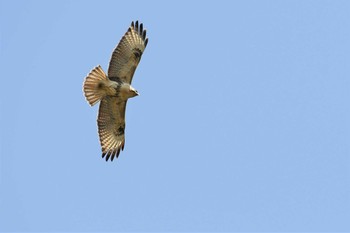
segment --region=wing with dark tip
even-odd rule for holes
[[[108,76],[110,80],[115,80],[119,78],[123,81],[131,84],[134,73],[140,61],[142,55],[146,47],[148,42],[148,38],[146,38],[146,30],[143,29],[143,25],[141,22],[140,26],[137,20],[136,23],[132,22],[128,30],[122,38],[112,54],[108,70]]]
[[[105,96],[101,101],[99,108],[99,112],[97,121],[98,123],[98,131],[100,139],[100,143],[102,148],[102,158],[106,157],[106,162],[110,157],[112,162],[116,156],[118,158],[120,151],[124,149],[125,139],[124,133],[125,131],[125,115],[126,101],[118,102],[117,97]]]

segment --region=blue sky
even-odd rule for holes
[[[267,231],[350,231],[350,86],[350,1],[191,1],[1,1],[1,15],[0,158],[0,231]],[[106,163],[101,157],[96,121],[97,107],[90,108],[81,92],[84,78],[93,67],[100,64],[106,72],[112,51],[132,21],[139,19],[148,30],[149,43],[133,79],[133,85],[141,95],[130,100],[127,108],[126,145],[118,160]]]

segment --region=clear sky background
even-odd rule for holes
[[[350,1],[258,1],[1,1],[0,150],[0,231],[350,231]],[[106,162],[101,157],[96,120],[98,107],[90,107],[83,96],[82,85],[84,78],[93,67],[100,64],[106,72],[112,51],[132,21],[139,19],[148,30],[149,43],[134,77],[133,86],[140,92],[140,96],[129,100],[127,110],[126,145],[118,160]]]

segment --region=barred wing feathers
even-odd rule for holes
[[[106,96],[106,97],[102,99],[99,108],[98,121],[98,131],[100,139],[100,143],[102,148],[102,158],[106,157],[106,162],[110,157],[112,162],[116,156],[118,158],[120,151],[124,149],[125,139],[124,133],[125,129],[125,115],[126,101],[121,102],[115,97]]]
[[[134,73],[140,61],[142,55],[146,47],[148,42],[148,38],[146,38],[146,30],[143,29],[143,25],[141,22],[140,26],[137,20],[136,23],[132,22],[128,30],[122,38],[117,46],[113,52],[109,65],[108,74],[109,79],[114,80],[120,79],[125,82],[131,84]]]

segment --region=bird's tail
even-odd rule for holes
[[[92,106],[101,100],[106,94],[106,92],[101,87],[106,83],[108,79],[107,76],[100,66],[98,66],[91,70],[91,71],[87,76],[85,79],[83,86],[83,90],[87,101]]]

